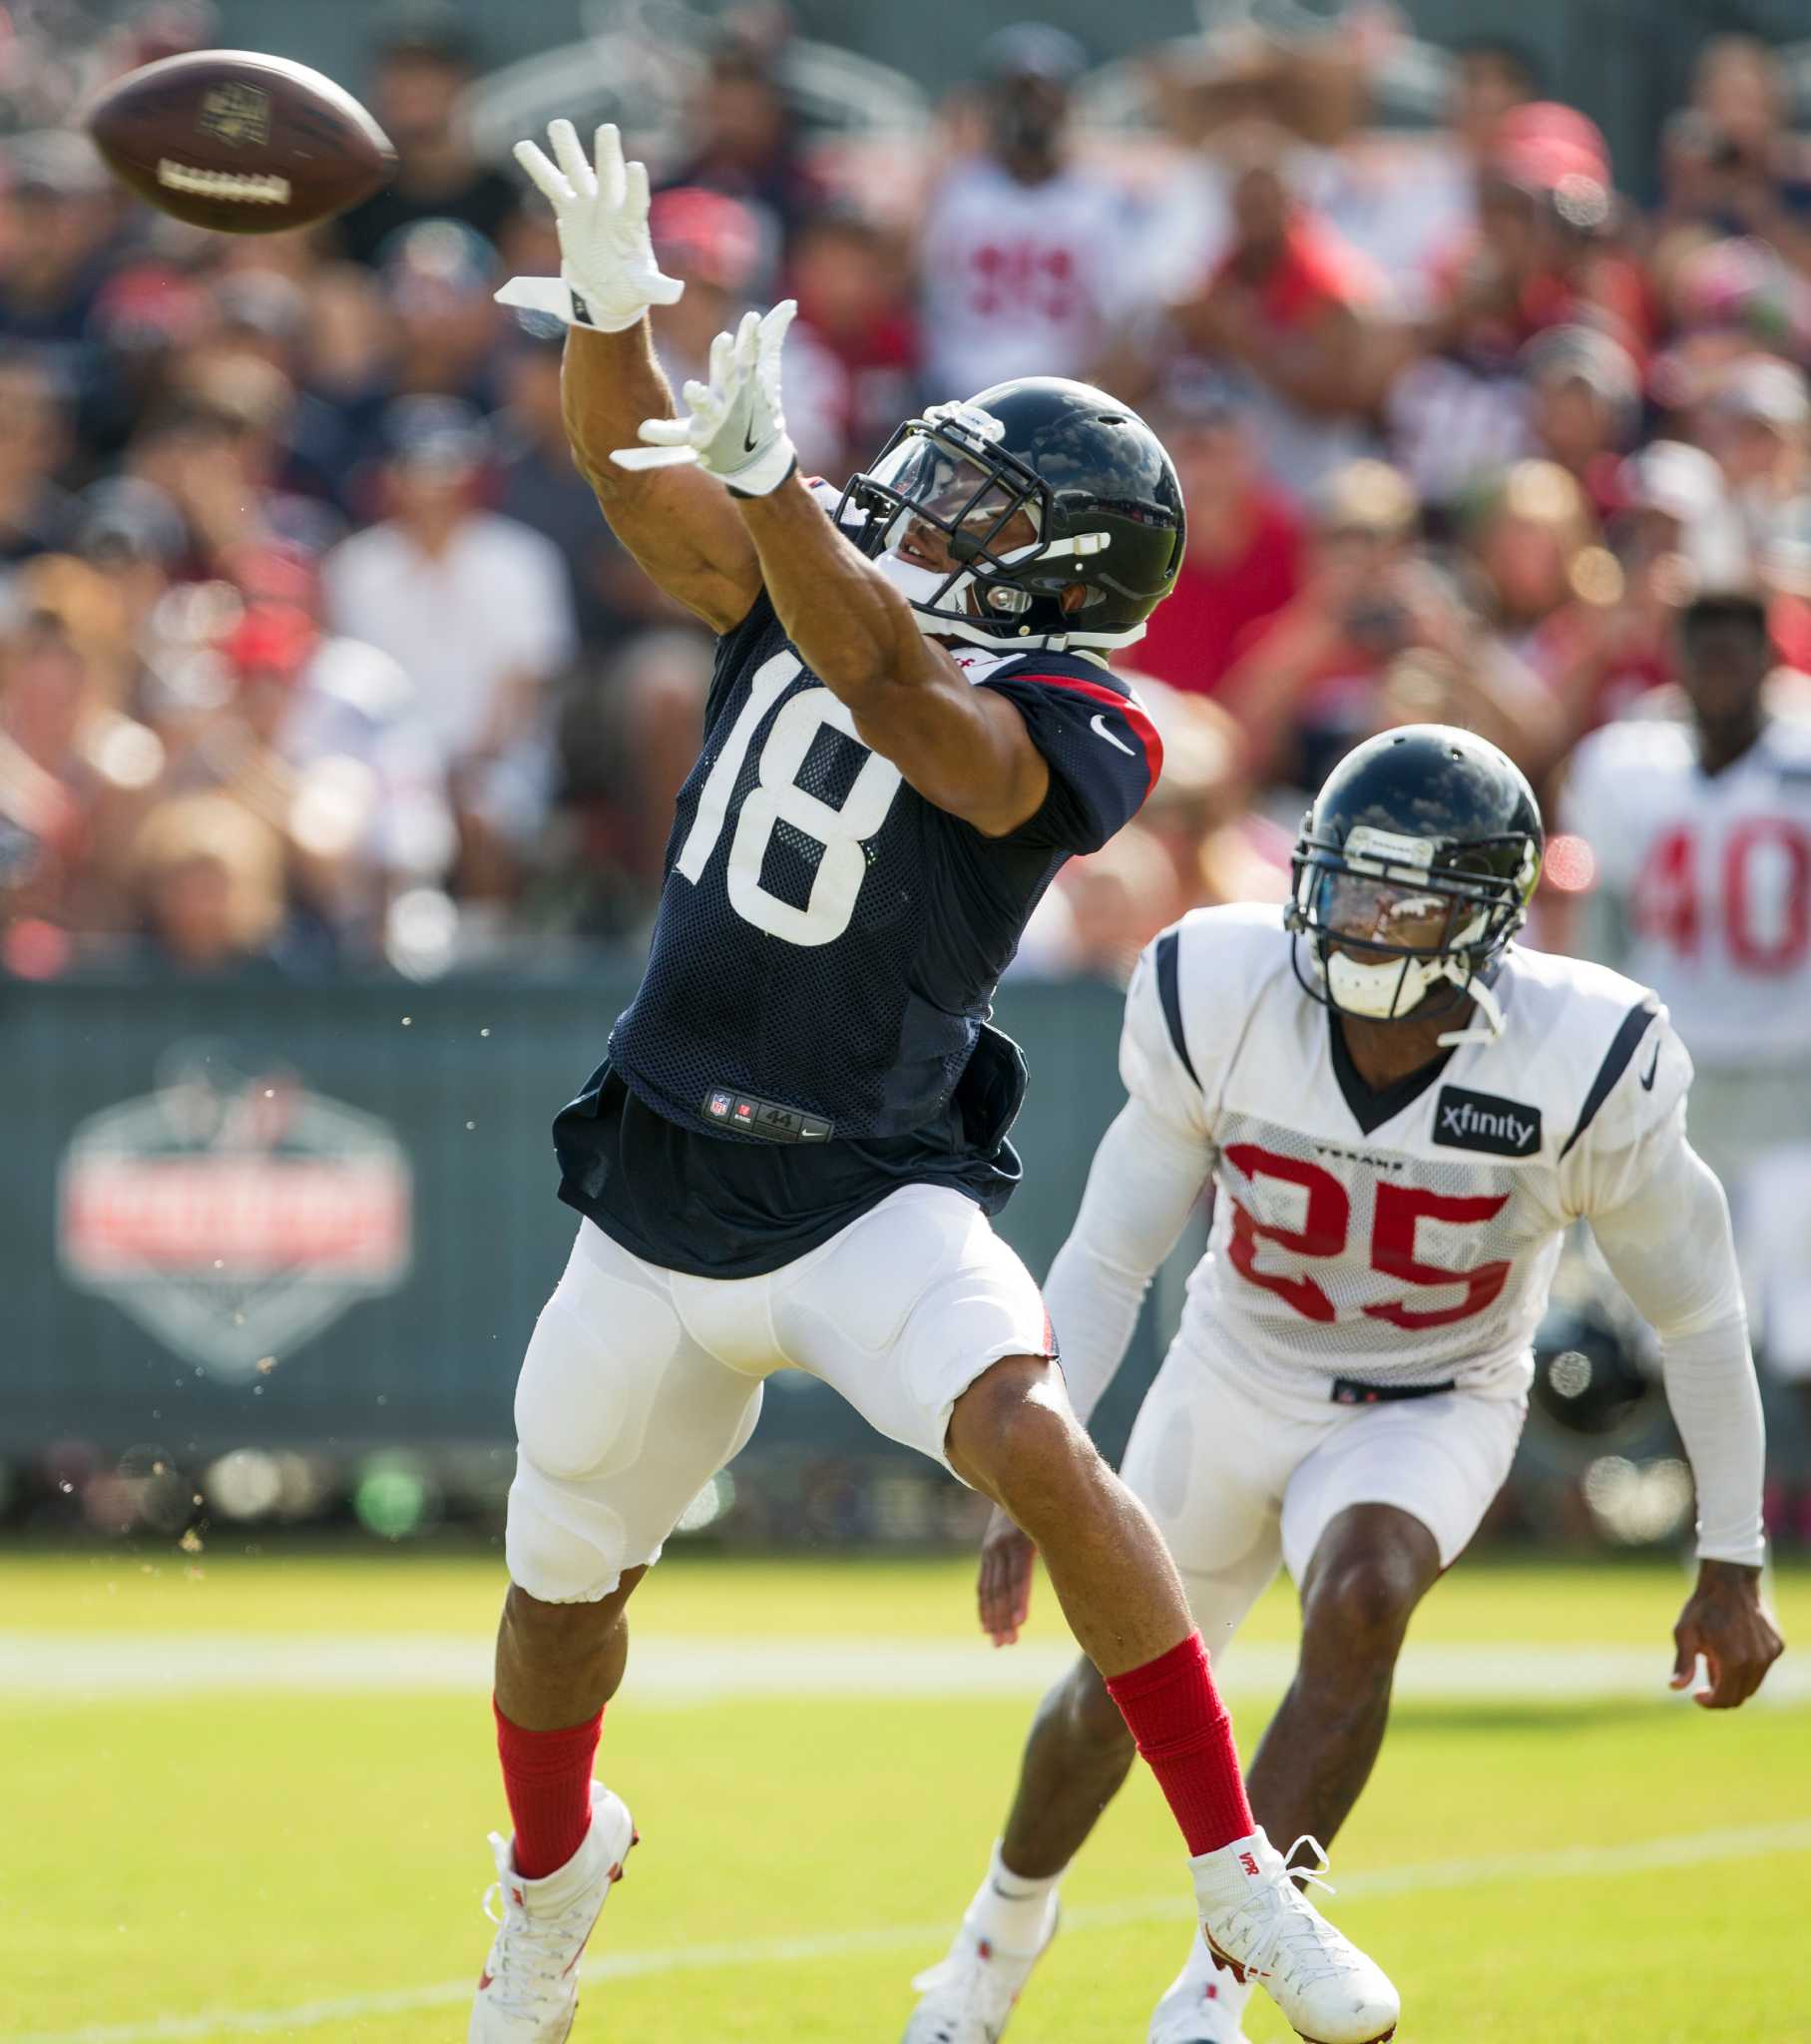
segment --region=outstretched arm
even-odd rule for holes
[[[1699,1578],[1675,1628],[1674,1689],[1689,1685],[1701,1654],[1709,1668],[1710,1686],[1695,1698],[1704,1708],[1734,1708],[1754,1692],[1784,1648],[1761,1599],[1763,1425],[1726,1203],[1717,1179],[1681,1138],[1632,1199],[1591,1221],[1592,1232],[1613,1274],[1661,1340],[1666,1395],[1691,1466],[1698,1493]]]
[[[1074,1228],[1054,1262],[1045,1284],[1046,1303],[1062,1342],[1062,1359],[1072,1403],[1086,1421],[1119,1372],[1152,1277],[1172,1252],[1213,1168],[1213,1148],[1190,1129],[1133,1096],[1104,1136],[1093,1164]]]
[[[974,687],[948,653],[923,636],[910,605],[847,540],[795,476],[769,495],[739,504],[772,603],[799,655],[851,711],[862,742],[891,761],[926,799],[992,835],[1006,835],[1039,811],[1049,787],[1049,768],[1018,710],[999,692]]]
[[[1039,812],[1050,785],[1050,769],[1019,712],[999,692],[974,688],[948,653],[923,636],[909,603],[845,537],[799,479],[780,404],[780,348],[797,306],[787,299],[762,317],[747,313],[734,335],[722,334],[713,345],[708,382],[685,385],[686,419],[650,418],[639,429],[643,446],[618,447],[612,459],[631,473],[715,477],[756,557],[757,573],[789,638],[811,670],[849,709],[862,742],[892,762],[924,798],[991,835],[1007,835]]]
[[[646,166],[624,161],[617,128],[607,125],[597,131],[594,162],[588,162],[570,121],[550,124],[554,162],[530,141],[517,145],[517,159],[555,211],[562,254],[561,278],[514,278],[497,293],[500,301],[562,318],[569,326],[562,377],[566,425],[577,465],[592,486],[614,531],[655,583],[719,633],[745,618],[759,591],[760,573],[753,546],[722,489],[702,473],[683,469],[632,472],[610,463],[609,454],[632,439],[642,420],[673,417],[672,392],[653,352],[647,307],[677,301],[683,285],[662,274],[655,260],[648,226],[650,199]]]
[[[1061,1343],[1061,1360],[1072,1405],[1085,1423],[1123,1363],[1151,1278],[1175,1246],[1212,1168],[1212,1148],[1134,1096],[1102,1138],[1073,1231],[1055,1260],[1044,1287],[1046,1305]],[[999,1647],[1014,1644],[1029,1616],[1035,1548],[1006,1512],[996,1504],[983,1537],[976,1603],[982,1631]]]
[[[670,469],[634,474],[611,464],[609,454],[632,438],[643,419],[673,416],[672,392],[654,354],[646,316],[636,326],[617,336],[572,328],[567,339],[562,382],[565,418],[577,465],[591,485],[614,532],[655,583],[719,634],[745,618],[760,590],[761,573],[754,546],[725,491],[697,470]]]

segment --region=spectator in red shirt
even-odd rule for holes
[[[1499,125],[1495,149],[1480,177],[1480,233],[1450,259],[1444,304],[1422,336],[1423,343],[1484,357],[1505,357],[1536,333],[1557,325],[1584,323],[1605,326],[1638,354],[1644,349],[1651,321],[1646,287],[1639,266],[1620,246],[1618,214],[1607,147],[1595,125],[1577,110],[1554,102],[1533,102],[1511,110]]]
[[[849,207],[831,208],[803,228],[790,253],[789,281],[800,312],[788,341],[787,374],[800,389],[787,389],[787,416],[803,465],[839,483],[883,444],[900,418],[914,410],[919,361],[919,336],[898,252],[880,227]]]
[[[1542,755],[1551,743],[1552,708],[1524,666],[1489,637],[1450,581],[1436,572],[1417,546],[1419,506],[1407,479],[1386,464],[1366,459],[1339,470],[1316,494],[1312,543],[1302,586],[1290,604],[1252,632],[1224,681],[1222,702],[1243,731],[1252,782],[1312,789],[1355,740],[1404,718],[1459,723],[1501,746],[1519,761]]]
[[[1181,691],[1209,695],[1217,689],[1240,642],[1293,598],[1301,583],[1305,527],[1291,504],[1265,477],[1258,453],[1224,390],[1193,398],[1188,409],[1171,411],[1157,426],[1178,468],[1188,515],[1187,551],[1172,592],[1155,613],[1132,661],[1139,670]]]
[[[1366,450],[1368,420],[1382,389],[1370,310],[1384,295],[1383,281],[1329,224],[1295,197],[1284,174],[1285,137],[1269,124],[1253,124],[1236,143],[1236,174],[1230,195],[1235,238],[1198,295],[1174,308],[1173,322],[1185,346],[1213,359],[1238,378],[1271,474],[1282,487],[1304,497],[1332,470]]]

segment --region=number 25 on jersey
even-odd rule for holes
[[[1466,1272],[1422,1264],[1416,1256],[1417,1230],[1424,1219],[1454,1226],[1479,1226],[1492,1221],[1507,1203],[1509,1195],[1463,1197],[1382,1181],[1376,1184],[1369,1268],[1414,1286],[1464,1286],[1464,1296],[1449,1305],[1417,1307],[1406,1297],[1365,1304],[1362,1313],[1412,1331],[1446,1325],[1484,1311],[1501,1293],[1513,1267],[1506,1261],[1484,1264]],[[1349,1191],[1335,1176],[1309,1161],[1283,1157],[1251,1143],[1233,1143],[1224,1151],[1226,1162],[1250,1183],[1265,1176],[1300,1187],[1306,1196],[1302,1226],[1295,1230],[1260,1221],[1235,1197],[1227,1259],[1247,1281],[1278,1294],[1299,1314],[1318,1322],[1334,1322],[1338,1310],[1325,1288],[1309,1274],[1290,1275],[1260,1268],[1260,1244],[1266,1241],[1306,1259],[1336,1259],[1346,1253],[1351,1217]]]

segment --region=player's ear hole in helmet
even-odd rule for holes
[[[1503,1014],[1490,985],[1498,959],[1524,920],[1541,868],[1545,836],[1537,800],[1519,768],[1498,748],[1457,728],[1423,724],[1387,732],[1355,748],[1331,772],[1305,817],[1295,848],[1286,925],[1295,936],[1296,977],[1312,996],[1338,1012],[1375,1021],[1439,1015],[1475,1001],[1489,1037],[1501,1031]],[[1465,1040],[1477,1031],[1441,1038],[1443,1043]]]
[[[871,466],[849,481],[837,519],[908,597],[926,634],[1020,649],[1118,649],[1142,637],[1149,614],[1172,587],[1183,555],[1184,516],[1180,486],[1168,455],[1147,424],[1104,391],[1068,379],[1033,377],[993,385],[965,403],[935,406],[901,426]]]

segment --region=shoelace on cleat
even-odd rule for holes
[[[534,2004],[551,1993],[558,1994],[571,1966],[571,1942],[576,1935],[588,1935],[597,1914],[590,1895],[580,1895],[566,1909],[545,1918],[532,1917],[525,1907],[502,1901],[503,1883],[499,1880],[486,1889],[481,1905],[487,1918],[505,1934],[495,1943],[490,1992],[493,2004],[509,2014],[534,2014]]]
[[[963,2021],[977,2022],[990,2038],[998,2034],[1016,2002],[1018,1991],[1004,1974],[994,1970],[990,1962],[982,1959],[977,1943],[966,1938],[962,1949],[947,1954],[940,1962],[914,1977],[910,1985],[923,1996],[939,1996],[948,1991],[957,2004],[948,2018],[934,2012],[946,2024],[946,2035],[955,2038]]]
[[[1279,1955],[1288,1957],[1290,1977],[1300,1984],[1337,1976],[1347,1968],[1339,1949],[1346,1940],[1326,1922],[1293,1884],[1297,1877],[1332,1894],[1338,1890],[1323,1876],[1330,1862],[1324,1849],[1311,1834],[1302,1834],[1281,1857],[1275,1872],[1229,1914],[1227,1930],[1245,1918],[1250,1924],[1250,1940],[1243,1950],[1232,1953],[1248,1971],[1261,1976],[1274,1972]],[[1295,1856],[1304,1845],[1311,1848],[1319,1863],[1312,1867],[1294,1865]]]

